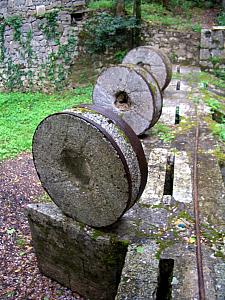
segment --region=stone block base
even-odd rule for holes
[[[104,234],[100,231],[82,225],[63,215],[59,209],[55,204],[32,204],[27,207],[28,218],[32,235],[33,243],[38,261],[39,268],[43,274],[76,291],[86,298],[95,300],[105,299],[109,300],[115,298],[127,250],[128,242],[116,239],[113,235]]]

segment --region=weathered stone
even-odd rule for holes
[[[89,299],[95,300],[113,300],[115,296],[127,249],[127,243],[119,239],[115,240],[112,236],[100,232],[93,229],[87,228],[69,218],[64,216],[59,209],[53,204],[40,205],[28,205],[28,216],[36,254],[38,259],[38,266],[43,273],[84,296]]]
[[[128,52],[128,53],[125,57],[124,56],[123,63],[140,64],[147,68],[155,77],[159,85],[161,90],[164,90],[168,85],[172,77],[172,66],[169,60],[165,54],[160,50],[149,46],[140,46],[142,47],[135,48]]]
[[[151,125],[154,114],[154,102],[152,92],[146,79],[130,66],[120,65],[107,68],[106,70],[102,72],[98,78],[93,91],[93,102],[98,105],[112,109],[113,111],[121,116],[123,120],[127,122],[137,135],[144,133]]]
[[[41,16],[41,15],[45,14],[46,10],[46,9],[45,5],[38,5],[40,6],[36,6],[36,10],[37,16]]]
[[[155,252],[157,252],[158,247],[155,242],[149,242],[145,244],[139,244],[129,245],[127,253],[124,267],[122,273],[122,279],[120,282],[117,293],[116,300],[128,300],[132,299],[145,300],[152,300],[156,299],[159,272],[158,268],[159,264],[159,260],[155,256]]]
[[[173,192],[173,196],[176,201],[186,203],[191,203],[192,201],[192,181],[191,176],[190,161],[189,161],[187,153],[183,152],[180,152],[176,154],[174,167],[174,175]]]
[[[33,151],[35,165],[43,185],[50,195],[55,203],[68,215],[88,225],[98,227],[102,227],[113,224],[124,213],[126,209],[132,206],[140,196],[143,181],[138,157],[134,151],[131,145],[126,139],[124,132],[110,120],[101,114],[86,108],[76,108],[71,111],[51,116],[44,120],[39,126],[34,136]],[[87,141],[91,135],[91,140]],[[108,180],[104,181],[107,176]],[[75,145],[73,141],[77,141]],[[146,183],[147,177],[144,179]],[[57,128],[61,126],[60,130]]]

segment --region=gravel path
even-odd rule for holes
[[[33,299],[37,300],[64,299],[70,300],[81,299],[78,294],[73,293],[59,284],[44,276],[39,272],[35,255],[31,242],[31,237],[28,223],[24,209],[28,203],[37,202],[38,197],[44,193],[36,174],[33,164],[31,154],[22,154],[15,159],[1,162],[0,165],[0,205],[1,209],[0,218],[0,299],[22,299],[26,300]]]

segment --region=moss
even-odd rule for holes
[[[193,121],[192,121],[190,117],[181,117],[181,122],[180,120],[179,126],[176,127],[176,133],[182,134],[187,133],[191,129],[196,126],[196,123]]]
[[[98,238],[98,237],[106,235],[105,234],[105,233],[101,231],[96,229],[92,229],[91,237],[93,240],[97,240]]]
[[[177,216],[178,219],[181,218],[185,219],[191,222],[194,222],[194,220],[192,216],[186,211],[180,211],[178,214],[178,218]]]
[[[170,247],[175,244],[175,241],[167,239],[168,240],[158,240],[156,241],[159,246],[158,251],[155,253],[155,257],[158,259],[160,259],[162,252],[166,249]]]
[[[225,259],[225,254],[224,256],[223,252],[219,251],[216,251],[214,255],[216,257],[222,258]]]
[[[212,154],[216,157],[219,163],[219,164],[224,165],[225,163],[225,151],[220,147],[218,147],[214,150],[213,150]]]

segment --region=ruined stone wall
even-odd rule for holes
[[[69,0],[54,1],[48,0],[9,0],[0,2],[0,16],[1,20],[0,27],[0,89],[37,90],[41,90],[48,91],[55,87],[61,89],[65,82],[71,65],[78,54],[78,45],[77,41],[79,32],[82,27],[84,13],[80,11],[81,5],[85,5],[85,1]]]
[[[200,64],[201,68],[207,71],[212,71],[216,69],[225,69],[225,26],[224,26],[213,27],[212,29],[206,29],[202,30],[201,35],[201,41],[200,60]]]
[[[199,65],[200,39],[200,33],[191,31],[189,32],[184,32],[170,29],[165,27],[153,26],[147,25],[143,27],[143,31],[142,33],[143,39],[142,43],[150,45],[156,47],[158,47],[167,53],[173,63],[179,62],[182,63],[194,65]]]

